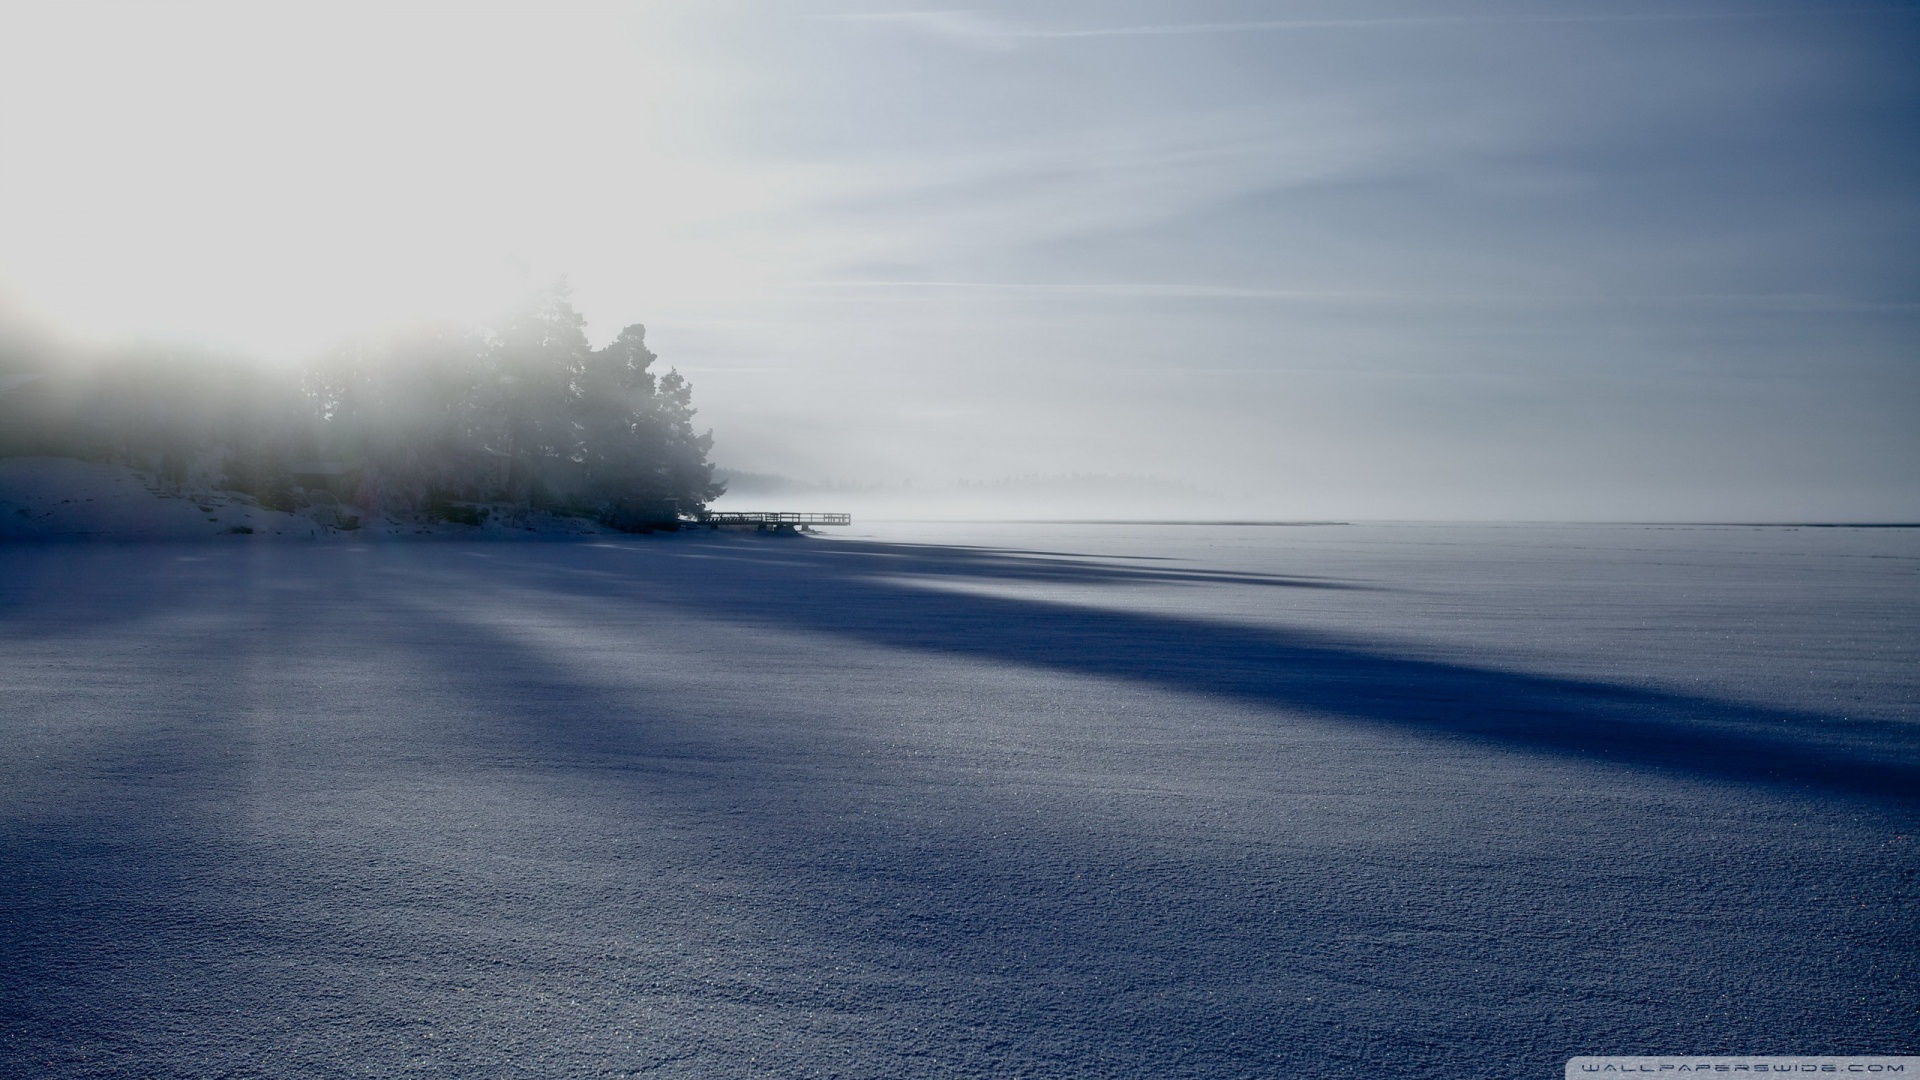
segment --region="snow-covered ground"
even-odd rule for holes
[[[323,531],[313,520],[267,510],[223,492],[161,493],[145,478],[127,467],[59,458],[0,458],[0,539],[196,539],[252,533],[313,538]]]
[[[479,526],[402,519],[384,514],[368,515],[337,503],[290,512],[267,509],[246,495],[210,487],[171,490],[129,467],[54,457],[0,458],[0,540],[189,540],[217,538],[229,543],[261,543],[276,540],[366,540],[424,536],[469,539],[524,539],[527,532],[548,536],[608,535],[616,531],[586,519],[539,513],[493,516]],[[339,528],[344,517],[353,528]]]
[[[1553,1076],[1574,1053],[1916,1052],[1920,995],[1920,530],[1381,525],[1309,528],[861,525],[822,539],[710,533],[529,543],[0,543],[0,1074],[67,1076]]]

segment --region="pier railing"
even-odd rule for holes
[[[748,525],[800,527],[817,525],[836,526],[846,526],[851,524],[852,516],[848,513],[755,512],[739,511],[704,511],[695,519],[699,524],[716,525]]]

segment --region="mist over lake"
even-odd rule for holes
[[[595,350],[641,322],[650,348],[691,382],[717,466],[800,481],[939,490],[1022,477],[1123,476],[1213,493],[1218,517],[1481,520],[1920,520],[1916,296],[1920,9],[1909,0],[1849,6],[1798,0],[1635,2],[1140,0],[968,5],[696,2],[445,5],[184,0],[164,5],[24,4],[0,36],[0,376],[44,371],[12,324],[64,342],[148,342],[293,364],[404,328],[486,325],[531,289],[563,276]]]

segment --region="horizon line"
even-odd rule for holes
[[[1296,527],[1401,524],[1430,525],[1546,525],[1719,528],[1801,528],[1920,529],[1920,522],[1796,521],[1755,522],[1751,521],[1630,521],[1587,519],[1442,519],[1396,518],[1340,520],[1296,519],[1201,519],[1153,518],[1147,519],[1083,518],[864,517],[865,521],[877,523],[1141,525]]]

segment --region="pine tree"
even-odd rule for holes
[[[602,514],[660,513],[669,503],[688,510],[698,509],[725,489],[712,481],[712,466],[706,459],[712,436],[696,434],[692,425],[691,387],[676,370],[656,379],[649,368],[657,357],[645,344],[645,328],[637,324],[627,327],[605,348],[591,354],[582,373],[576,405],[584,451],[588,496]]]
[[[602,350],[589,348],[583,318],[569,303],[564,285],[555,285],[478,335],[420,334],[372,351],[364,344],[337,351],[309,377],[309,395],[326,420],[339,453],[364,462],[387,506],[444,510],[454,500],[509,503],[612,520],[647,523],[671,520],[676,510],[697,511],[725,489],[712,480],[711,435],[694,431],[690,385],[675,370],[656,377],[642,325],[629,326]]]
[[[566,506],[578,492],[576,472],[585,455],[576,418],[580,381],[591,353],[584,331],[584,320],[567,301],[565,287],[559,285],[491,328],[487,335],[477,411],[490,449],[508,461],[504,495],[512,501],[557,508]]]

